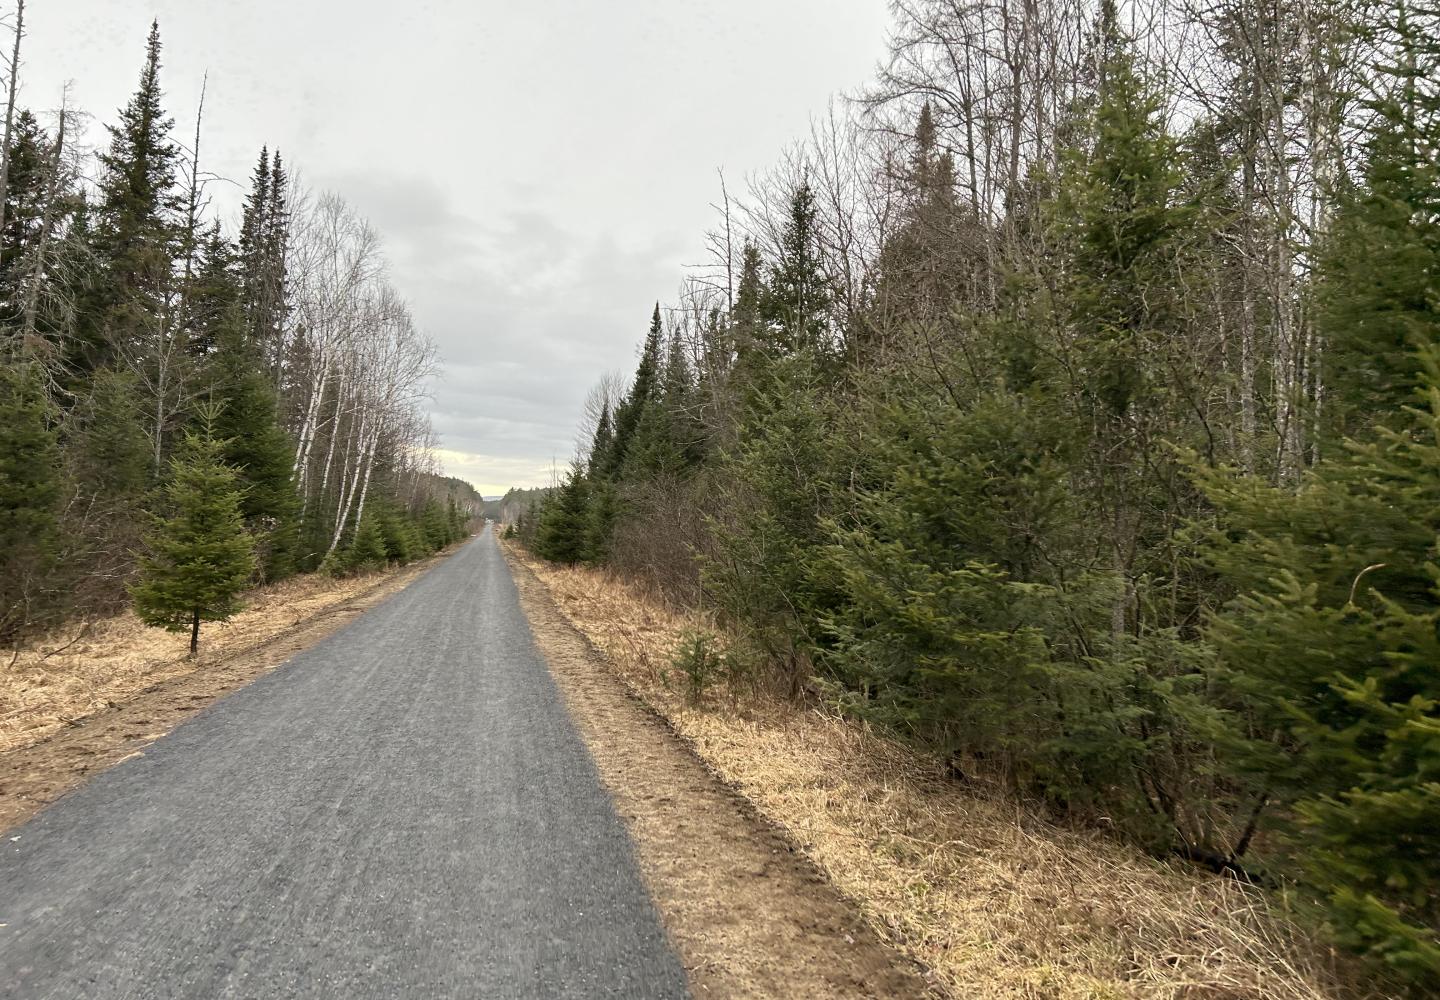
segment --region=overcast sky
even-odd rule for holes
[[[93,141],[136,86],[149,21],[158,16],[165,48],[162,80],[178,133],[190,134],[202,75],[209,71],[203,165],[237,184],[217,184],[213,194],[228,223],[261,144],[279,147],[310,187],[334,189],[370,218],[384,235],[394,279],[441,353],[445,372],[434,388],[433,414],[447,469],[489,494],[548,481],[552,462],[566,464],[584,394],[606,369],[630,370],[654,300],[672,298],[685,264],[699,261],[722,166],[733,188],[772,163],[835,93],[865,83],[882,53],[888,19],[885,0],[166,0],[32,0],[22,61],[22,103],[38,110],[55,107],[64,82],[73,80],[72,101],[97,118]]]

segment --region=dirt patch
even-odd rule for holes
[[[210,626],[197,659],[187,659],[188,637],[147,628],[131,614],[79,627],[22,649],[0,651],[0,831],[17,825],[94,774],[136,754],[230,690],[245,685],[331,633],[413,581],[444,556],[439,556],[383,575],[337,580],[309,575],[252,593],[246,610],[223,626]]]
[[[883,943],[855,910],[781,832],[759,817],[747,801],[718,780],[654,712],[635,699],[555,604],[545,586],[527,566],[510,559],[527,617],[615,804],[634,841],[640,863],[669,934],[686,967],[694,996],[709,998],[901,998],[933,995],[916,966]]]
[[[932,971],[934,987],[967,1000],[992,998],[1210,1000],[1321,1000],[1378,995],[1335,955],[1297,927],[1276,900],[1246,886],[1161,863],[1092,831],[1056,826],[1002,793],[958,785],[939,765],[861,725],[806,707],[719,693],[707,708],[689,705],[667,671],[677,642],[686,629],[715,627],[701,616],[669,606],[608,573],[547,565],[507,546],[523,591],[534,573],[563,614],[603,653],[605,667],[659,714],[705,764],[792,843],[864,917],[876,934]],[[600,727],[598,755],[630,752],[630,716],[619,716]],[[634,824],[643,855],[649,826],[670,822],[647,813]]]

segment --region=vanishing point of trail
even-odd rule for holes
[[[285,997],[402,998],[681,997],[685,980],[633,861],[630,844],[533,641],[507,568],[490,530],[394,597],[270,674],[227,697],[129,760],[62,799],[0,841],[0,998],[138,998]]]

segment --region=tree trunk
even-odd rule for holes
[[[198,642],[201,620],[200,608],[195,608],[193,613],[189,651],[189,655],[193,657],[197,654],[198,648]]]

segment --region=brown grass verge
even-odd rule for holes
[[[19,823],[93,774],[136,753],[233,688],[242,686],[328,635],[419,576],[443,555],[390,572],[340,580],[310,574],[251,592],[245,610],[224,624],[202,630],[200,655],[188,659],[188,637],[145,627],[132,613],[74,626],[17,648],[0,649],[0,831]]]
[[[699,615],[677,610],[607,573],[547,565],[512,547],[510,553],[538,574],[573,624],[593,641],[633,692],[662,714],[708,765],[789,836],[879,932],[927,968],[953,996],[967,998],[1172,998],[1176,1000],[1337,1000],[1368,995],[1349,985],[1338,958],[1302,933],[1270,897],[1239,883],[1160,863],[1096,833],[1056,826],[1009,798],[968,790],[945,778],[939,765],[859,724],[803,706],[738,702],[704,709],[688,705],[666,676],[675,645],[686,629],[712,627]]]
[[[792,997],[807,1000],[930,1000],[939,996],[918,968],[884,939],[793,844],[788,836],[757,814],[751,802],[718,778],[659,714],[632,693],[595,648],[557,606],[544,582],[529,567],[511,561],[513,574],[532,633],[628,834],[669,940],[683,964],[694,1000],[767,1000]]]

